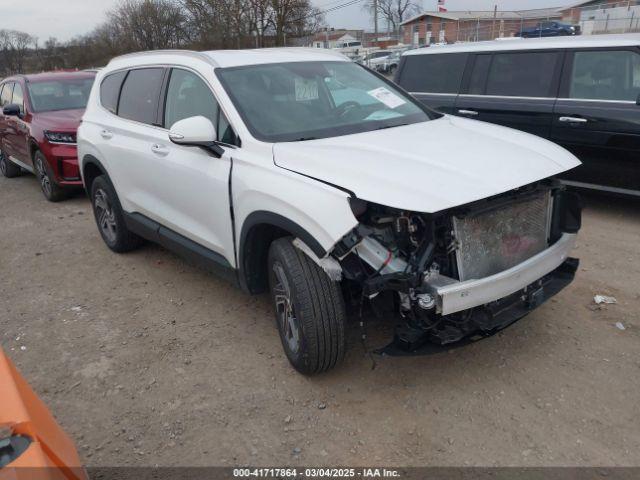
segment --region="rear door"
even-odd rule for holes
[[[583,186],[589,186],[622,193],[636,192],[640,196],[640,107],[637,102],[640,92],[640,49],[636,48],[577,50],[569,53],[560,95],[554,110],[552,139],[572,152],[583,162],[582,166],[565,174],[567,180]]]
[[[425,54],[406,55],[402,56],[396,79],[396,83],[409,92],[426,105],[440,112],[449,114],[454,113],[456,99],[458,95],[469,56],[469,53],[423,53]]]
[[[122,80],[122,72],[113,74],[105,78],[101,86],[101,99],[102,105],[116,115],[105,114],[100,134],[101,138],[99,148],[102,154],[108,161],[111,175],[124,208],[130,212],[138,212],[156,220],[164,202],[159,196],[156,186],[158,178],[165,174],[160,161],[162,148],[168,153],[166,130],[162,127],[159,112],[160,96],[167,69],[159,67],[145,67],[130,70]],[[118,102],[114,107],[113,102],[114,95]]]
[[[507,51],[484,54],[475,54],[471,61],[473,65],[465,79],[463,89],[456,102],[455,114],[466,117],[514,128],[546,138],[550,138],[553,109],[558,91],[564,51]]]

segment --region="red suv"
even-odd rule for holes
[[[0,173],[9,178],[19,175],[22,169],[32,172],[38,177],[43,193],[48,200],[54,202],[64,199],[69,189],[82,187],[77,158],[76,133],[86,106],[96,73],[84,72],[72,73],[47,73],[32,75],[20,75],[4,79],[0,86]]]

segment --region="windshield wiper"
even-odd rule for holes
[[[410,124],[407,123],[403,123],[403,124],[392,125],[382,126],[375,129],[376,130],[382,130],[387,129],[394,128],[402,126],[406,126]]]
[[[302,137],[294,140],[295,142],[306,141],[319,139],[316,137]]]

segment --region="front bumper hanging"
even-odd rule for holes
[[[440,352],[463,346],[496,333],[513,324],[553,297],[572,282],[579,265],[579,260],[574,258],[566,258],[559,266],[549,273],[520,289],[503,298],[472,309],[467,315],[454,314],[455,320],[446,323],[447,317],[443,317],[444,322],[441,328],[429,332],[406,325],[399,326],[392,343],[376,353],[394,356],[422,355]]]
[[[427,289],[435,296],[438,313],[448,315],[490,303],[508,296],[526,287],[555,269],[565,262],[575,245],[577,235],[565,233],[555,244],[545,250],[523,262],[509,269],[488,277],[461,282],[457,282],[440,276],[432,281],[427,282]]]

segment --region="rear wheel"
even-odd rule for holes
[[[101,175],[93,181],[91,189],[91,198],[94,214],[99,231],[106,245],[113,251],[119,253],[124,253],[136,249],[143,243],[143,239],[127,229],[124,218],[124,214],[116,193],[111,184],[105,176]]]
[[[9,157],[0,149],[0,172],[4,177],[9,178],[13,178],[19,176],[21,173],[21,169],[7,158]]]
[[[270,248],[268,264],[270,289],[278,328],[285,353],[295,369],[304,374],[314,374],[332,369],[343,360],[346,348],[345,333],[346,313],[340,285],[330,279],[320,267],[292,244],[291,238],[282,238],[273,242]]]
[[[43,153],[38,151],[34,156],[34,171],[39,181],[41,189],[46,199],[52,202],[58,202],[66,198],[67,198],[67,191],[54,182],[54,175]]]

